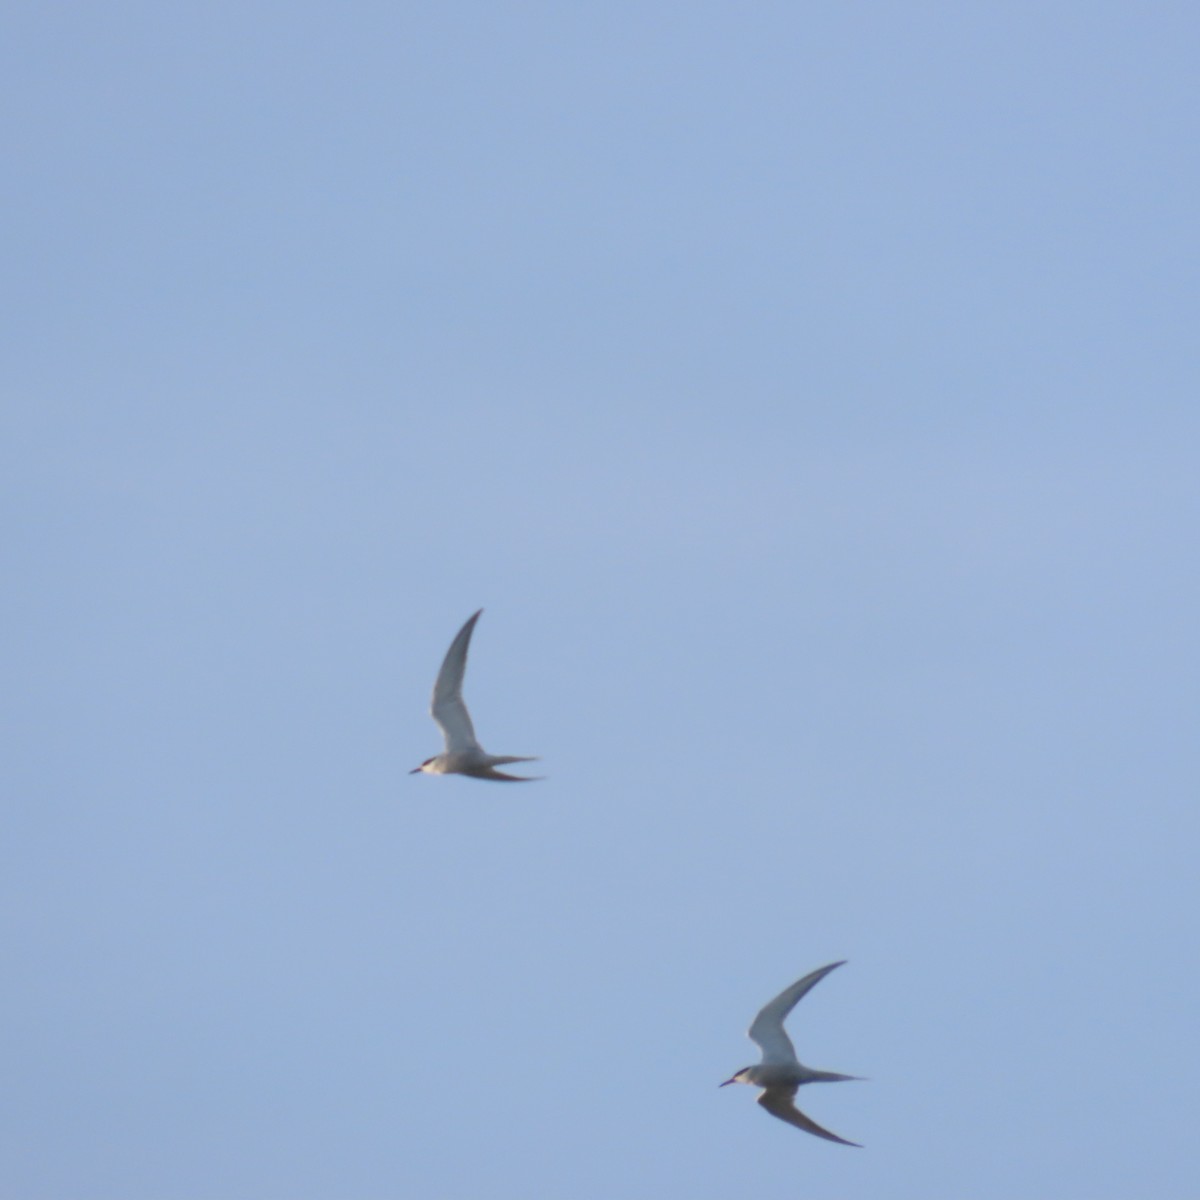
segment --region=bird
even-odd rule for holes
[[[525,777],[508,774],[494,769],[499,765],[538,760],[532,757],[489,755],[477,741],[470,716],[462,697],[462,686],[469,646],[474,628],[483,610],[479,609],[467,620],[450,645],[434,685],[430,711],[433,718],[443,732],[445,751],[428,759],[409,774],[425,773],[435,775],[460,774],[482,779],[511,782],[532,781],[539,777]]]
[[[844,964],[844,959],[815,970],[788,987],[761,1009],[750,1026],[748,1035],[762,1050],[762,1063],[743,1068],[719,1086],[737,1083],[749,1084],[764,1089],[756,1100],[768,1113],[811,1134],[845,1145],[860,1146],[826,1130],[795,1107],[795,1095],[801,1085],[815,1082],[856,1080],[860,1077],[809,1068],[798,1062],[792,1043],[784,1029],[783,1022],[799,1000],[830,972]]]

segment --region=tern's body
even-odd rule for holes
[[[442,731],[445,744],[444,752],[427,760],[409,773],[456,774],[501,781],[528,781],[528,777],[515,776],[495,770],[497,765],[536,760],[528,757],[489,755],[476,739],[470,716],[462,697],[462,686],[471,636],[482,609],[468,619],[453,641],[444,659],[435,684],[431,704],[431,714]]]
[[[814,1135],[842,1144],[858,1146],[821,1127],[795,1107],[795,1096],[799,1086],[814,1082],[851,1080],[857,1077],[809,1068],[800,1063],[783,1025],[784,1020],[802,997],[825,976],[844,963],[836,962],[812,972],[780,993],[757,1014],[748,1032],[750,1037],[762,1050],[762,1062],[741,1070],[723,1084],[744,1083],[763,1088],[757,1102],[772,1115]]]

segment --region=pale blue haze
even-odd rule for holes
[[[251,3],[12,5],[0,26],[4,136],[0,485],[6,505],[6,742],[0,886],[4,955],[0,1193],[7,1200],[730,1200],[1107,1200],[1195,1198],[1200,1026],[1197,710],[1200,688],[1197,9],[1191,4]],[[805,1090],[800,1107],[865,1150],[827,1144],[773,1120],[723,1080],[758,1056],[743,1032],[759,1006],[797,977],[843,957],[789,1023],[803,1061],[870,1080]],[[425,705],[453,633],[482,605],[465,691],[483,744],[495,752],[542,755],[547,782],[518,787],[406,774],[441,746]]]

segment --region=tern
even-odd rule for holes
[[[521,777],[494,770],[499,765],[538,760],[528,757],[491,755],[483,750],[476,738],[470,716],[462,697],[462,687],[469,645],[475,625],[483,610],[479,609],[469,618],[454,639],[447,652],[435,683],[430,708],[431,714],[443,733],[445,744],[444,752],[428,759],[409,773],[426,773],[435,775],[458,774],[499,781],[530,781],[536,777]]]
[[[859,1077],[808,1068],[798,1061],[792,1043],[784,1029],[783,1022],[799,1000],[830,972],[844,964],[843,960],[815,970],[787,988],[761,1009],[750,1027],[747,1035],[762,1049],[762,1062],[742,1069],[719,1086],[742,1082],[764,1089],[756,1101],[770,1114],[809,1133],[844,1145],[859,1146],[824,1129],[796,1108],[795,1096],[799,1086],[813,1082],[853,1080]]]

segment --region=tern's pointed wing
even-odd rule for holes
[[[794,1099],[797,1088],[777,1089],[766,1090],[757,1098],[757,1102],[768,1112],[782,1120],[809,1133],[831,1141],[846,1145],[855,1146],[861,1145],[842,1138],[823,1128],[795,1107]]]
[[[462,697],[462,687],[469,645],[475,624],[481,614],[482,608],[469,618],[454,639],[445,656],[434,687],[430,713],[443,732],[446,750],[451,753],[479,749],[470,717]]]
[[[755,1018],[747,1034],[763,1050],[763,1063],[793,1062],[796,1058],[793,1046],[783,1027],[783,1021],[802,997],[826,975],[844,963],[843,959],[812,972],[787,988],[762,1008]]]

